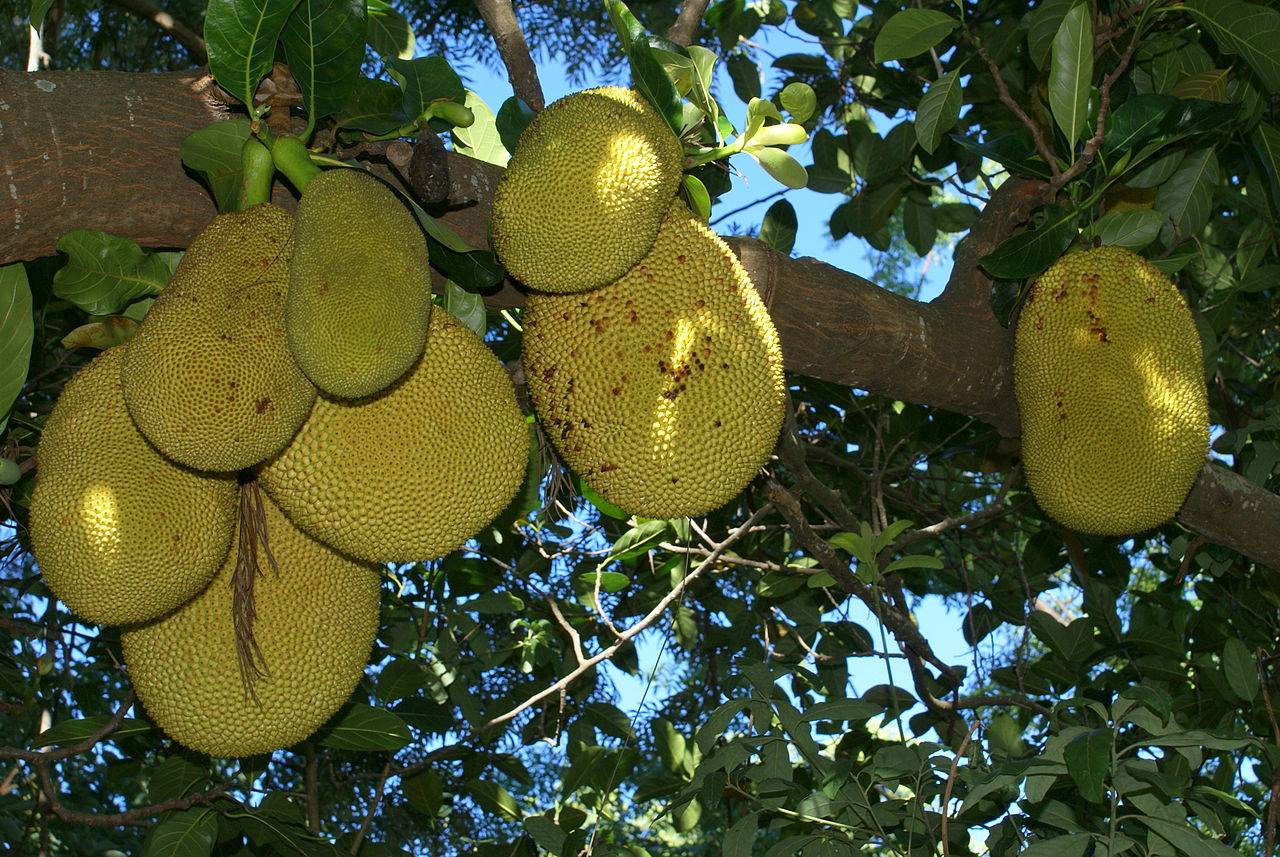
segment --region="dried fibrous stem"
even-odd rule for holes
[[[239,516],[236,566],[232,578],[232,602],[233,622],[241,680],[246,697],[258,702],[254,685],[257,679],[269,675],[269,668],[254,635],[253,626],[256,618],[255,589],[256,576],[261,572],[260,557],[264,557],[273,574],[278,574],[279,568],[270,548],[268,530],[263,502],[259,486],[255,479],[241,486],[239,494]]]

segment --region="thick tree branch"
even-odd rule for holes
[[[204,65],[208,61],[205,43],[201,35],[181,21],[148,0],[109,0],[112,4],[149,20],[188,50],[194,65]]]
[[[540,111],[545,107],[544,98],[536,67],[532,59],[526,39],[515,15],[511,0],[475,0],[475,4],[495,40],[498,51],[507,70],[509,80],[516,95],[535,111]]]
[[[188,73],[140,74],[71,71],[30,74],[0,70],[0,90],[9,109],[0,114],[0,166],[6,173],[12,213],[0,212],[0,263],[49,255],[61,233],[82,226],[132,238],[149,247],[181,247],[189,243],[215,212],[208,194],[182,170],[177,150],[187,133],[232,113],[219,103],[210,78]],[[729,240],[767,302],[780,334],[789,371],[972,416],[1013,437],[1018,433],[1018,416],[1011,389],[1011,334],[994,322],[957,308],[982,288],[975,274],[951,296],[926,305],[895,295],[862,278],[810,258],[788,259],[753,239],[733,238]],[[1185,526],[1258,562],[1280,568],[1280,499],[1217,465],[1206,465],[1178,518]],[[487,247],[489,206],[501,169],[450,152],[448,200],[434,211],[448,227],[475,246]],[[523,294],[509,285],[485,299],[494,308],[521,305]],[[292,198],[278,186],[277,202],[292,206]],[[395,182],[393,172],[384,166],[374,170]],[[995,214],[979,218],[985,230]],[[957,268],[968,265],[958,252]]]
[[[665,34],[667,39],[682,46],[689,46],[694,40],[700,23],[709,4],[709,0],[684,0],[681,5],[680,11],[675,22],[669,27]]]

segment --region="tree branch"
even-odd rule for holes
[[[149,20],[169,35],[186,49],[195,65],[205,65],[208,61],[206,46],[202,36],[183,22],[157,6],[149,0],[109,0],[112,4]]]
[[[9,108],[0,127],[0,164],[10,185],[11,214],[0,213],[0,264],[52,254],[59,236],[74,227],[96,229],[127,237],[150,247],[185,247],[216,213],[207,193],[183,171],[177,150],[190,131],[234,114],[219,102],[210,77],[186,73],[136,74],[113,72],[51,71],[33,75],[0,69],[0,85]],[[789,371],[975,417],[1011,437],[1019,432],[1011,376],[1011,334],[993,321],[957,309],[950,298],[924,304],[898,296],[864,279],[813,259],[783,257],[755,239],[728,238],[769,307],[780,335]],[[1258,562],[1280,569],[1280,498],[1215,464],[1206,464],[1178,518],[1183,525]],[[446,225],[474,247],[487,247],[489,207],[501,169],[449,152],[449,198],[435,212]],[[510,284],[485,299],[495,309],[521,305],[524,295]],[[292,207],[294,199],[279,185],[275,202]],[[389,167],[373,165],[374,173],[397,182]],[[996,215],[981,215],[984,230]]]
[[[684,0],[676,20],[668,29],[665,34],[667,39],[687,48],[693,41],[710,0]]]
[[[526,39],[515,15],[511,0],[475,0],[476,7],[494,37],[499,54],[507,70],[509,80],[516,95],[536,112],[544,108],[544,98],[536,67],[532,59]]]

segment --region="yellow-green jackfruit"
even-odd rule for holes
[[[510,381],[501,364],[480,338],[442,309],[433,312],[423,354],[418,363],[393,387],[371,398],[351,401],[321,397],[294,441],[259,471],[261,485],[300,528],[351,556],[375,562],[428,560],[453,550],[495,518],[513,498],[525,475],[529,436]]]
[[[1029,292],[1017,325],[1014,358],[1015,390],[1022,418],[1022,454],[1029,487],[1042,509],[1065,526],[1082,532],[1109,535],[1131,534],[1157,526],[1172,517],[1180,507],[1204,463],[1208,441],[1208,411],[1200,342],[1193,318],[1177,289],[1159,269],[1128,249],[1103,247],[1069,254],[1038,278]]]
[[[227,557],[236,513],[236,483],[232,477],[195,472],[169,461],[146,442],[129,417],[120,390],[121,347],[101,354],[68,381],[44,426],[38,449],[38,470],[30,508],[31,545],[48,588],[82,618],[104,625],[147,621],[171,610],[195,596],[210,580]]]
[[[298,531],[266,497],[262,498],[270,548],[279,568],[276,574],[262,558],[255,581],[253,634],[268,673],[252,683],[257,702],[247,697],[242,682],[233,617],[232,582],[238,552],[232,551],[213,582],[195,599],[163,618],[122,633],[123,654],[134,686],[149,716],[173,739],[198,752],[225,758],[265,753],[297,743],[319,728],[350,696],[369,657],[378,627],[380,571],[374,566],[347,558]]]
[[[432,304],[427,244],[417,222],[392,191],[368,174],[358,170],[340,169],[325,172],[308,183],[297,212],[285,310],[285,328],[293,355],[306,376],[324,393],[343,398],[365,397],[382,390],[404,374],[421,354]]]
[[[492,245],[508,271],[531,288],[552,293],[568,293],[594,289],[618,279],[648,252],[682,176],[682,147],[659,113],[639,94],[627,88],[606,87],[570,94],[547,107],[521,134],[517,148],[495,193],[491,223]]]
[[[255,465],[286,445],[309,412],[317,393],[291,357],[282,326],[293,217],[283,210],[266,203],[244,211],[218,215],[193,242],[167,286],[152,306],[126,349],[122,370],[125,402],[140,431],[161,451],[182,464],[209,471],[234,471]]]
[[[531,397],[549,437],[567,463],[607,499],[633,514],[662,518],[703,514],[737,496],[760,468],[774,447],[783,418],[785,393],[782,356],[776,331],[748,276],[730,249],[680,202],[674,202],[650,253],[618,282],[582,296],[530,296],[526,307],[523,362]]]

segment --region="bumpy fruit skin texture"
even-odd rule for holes
[[[270,547],[280,569],[277,576],[263,560],[255,581],[256,618],[252,627],[269,673],[252,684],[260,704],[246,698],[241,679],[232,616],[232,586],[237,551],[232,551],[213,582],[198,597],[170,615],[122,633],[123,653],[133,684],[150,717],[173,739],[196,751],[219,757],[235,757],[267,752],[297,743],[319,728],[350,696],[370,655],[378,625],[380,573],[376,567],[347,558],[298,531],[269,500],[264,498]]]
[[[777,333],[746,272],[728,247],[681,203],[674,202],[650,253],[618,282],[582,296],[531,296],[526,307],[523,361],[532,400],[552,442],[569,465],[607,499],[631,513],[653,518],[702,514],[734,498],[755,475],[773,448],[783,419],[785,391],[782,356]]]
[[[140,431],[161,451],[182,464],[208,471],[231,471],[252,467],[285,446],[309,413],[316,391],[290,356],[283,328],[284,301],[293,219],[286,211],[266,203],[244,211],[218,215],[193,242],[169,283],[151,307],[125,353],[122,371],[125,401]]]
[[[229,550],[237,505],[234,478],[196,472],[168,461],[141,436],[128,415],[120,389],[121,347],[101,354],[68,381],[44,427],[38,447],[39,466],[30,509],[30,529],[33,550],[47,586],[83,619],[100,624],[124,624],[150,620],[175,608],[195,596],[217,572]]]
[[[682,176],[682,146],[657,111],[632,89],[604,87],[571,94],[550,105],[522,133],[516,150],[495,193],[491,223],[491,243],[507,270],[531,288],[550,293],[571,293],[593,289],[617,280],[649,251]]]
[[[1190,312],[1174,285],[1155,267],[1127,249],[1105,247],[1069,254],[1042,275],[1031,288],[1017,325],[1014,359],[1015,390],[1022,417],[1022,455],[1030,489],[1045,512],[1074,531],[1104,535],[1127,535],[1155,527],[1172,517],[1182,504],[1204,462],[1208,443],[1208,410],[1200,341]]]
[[[525,475],[529,435],[507,373],[483,341],[445,311],[433,311],[424,351],[418,363],[395,385],[375,397],[352,401],[321,397],[292,444],[260,470],[259,481],[291,519],[306,532],[353,557],[375,562],[423,561],[450,553],[497,516],[513,498]]]
[[[344,398],[364,397],[382,390],[403,375],[421,355],[431,308],[430,272],[425,238],[412,215],[390,189],[369,175],[353,169],[336,169],[321,174],[309,183],[297,211],[285,309],[285,327],[292,353],[304,373],[323,393]]]

